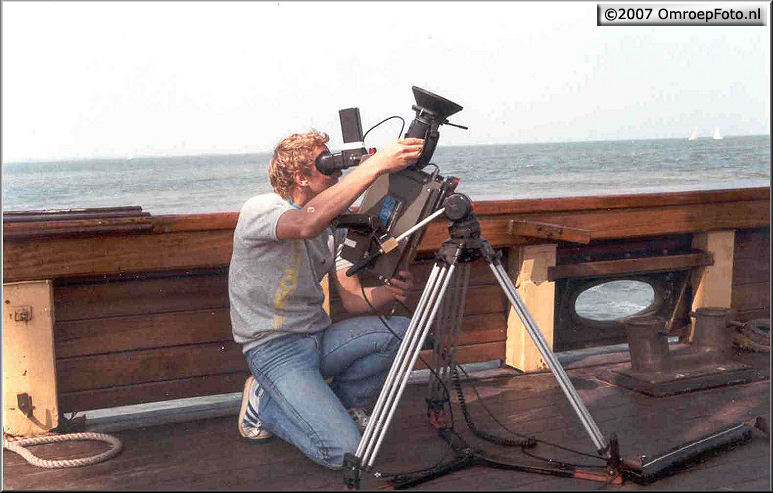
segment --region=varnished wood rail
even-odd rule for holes
[[[496,249],[545,241],[516,234],[510,220],[522,219],[590,231],[591,240],[628,239],[660,235],[701,232],[722,229],[744,229],[768,226],[770,222],[769,187],[749,189],[554,199],[534,199],[475,202],[474,208],[482,227],[482,233]],[[226,266],[230,261],[233,231],[238,213],[214,213],[209,214],[162,216],[152,218],[152,234],[94,234],[86,238],[68,238],[54,237],[43,239],[4,236],[3,261],[4,282],[24,280],[61,278],[76,276]],[[438,219],[430,224],[419,247],[419,252],[434,252],[448,236],[446,220]],[[30,233],[39,229],[35,222],[25,223],[25,230],[15,230],[13,234]]]
[[[4,214],[3,281],[51,280],[53,284],[54,338],[60,409],[65,412],[170,399],[239,391],[248,372],[238,347],[231,338],[226,276],[238,212],[202,214],[149,216],[129,207],[111,218],[62,216],[54,220],[40,210],[21,221],[22,213]],[[502,201],[478,201],[473,204],[485,237],[502,252],[507,266],[516,266],[525,249],[558,244],[557,264],[549,270],[551,278],[631,271],[709,266],[709,255],[688,251],[693,235],[720,230],[736,231],[736,267],[733,273],[733,303],[745,317],[769,316],[769,257],[759,252],[766,244],[769,252],[770,188]],[[505,297],[485,264],[479,261],[473,265],[458,360],[464,362],[504,359],[508,337],[508,308]],[[447,221],[439,218],[429,225],[412,268],[417,286],[407,305],[413,308],[431,266],[433,254],[448,236]],[[331,309],[334,320],[343,316],[336,292],[331,293]],[[141,229],[120,230],[121,221]],[[536,286],[544,280],[530,279]]]

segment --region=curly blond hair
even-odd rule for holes
[[[296,184],[294,177],[299,174],[306,177],[310,176],[315,157],[314,151],[316,147],[324,146],[329,140],[329,136],[325,133],[313,129],[307,133],[293,134],[281,140],[276,146],[272,157],[269,162],[268,169],[269,180],[275,192],[284,198],[289,199]]]

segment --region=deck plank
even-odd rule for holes
[[[309,461],[297,449],[278,439],[262,446],[242,441],[235,426],[235,415],[195,421],[132,429],[114,433],[125,443],[120,455],[103,463],[81,468],[48,470],[29,465],[19,455],[3,450],[3,480],[5,489],[124,490],[339,490],[343,487],[341,471],[330,471]],[[568,368],[567,372],[605,436],[618,433],[622,455],[651,455],[726,425],[761,415],[770,418],[770,379],[655,399],[608,383],[601,376],[622,363],[610,355],[610,363]],[[621,486],[482,467],[469,468],[414,487],[418,490],[554,490],[559,491],[601,489],[701,490],[710,489],[766,489],[770,484],[770,440],[757,432],[750,442],[705,460],[682,472],[643,486],[628,481]],[[594,453],[590,439],[550,373],[519,375],[511,374],[477,380],[475,384],[484,403],[501,423],[514,431],[588,453]],[[375,466],[384,472],[409,470],[429,466],[449,457],[447,446],[426,423],[425,384],[411,384],[405,392]],[[456,429],[471,445],[516,462],[538,463],[518,451],[479,440],[467,428],[458,405],[454,405]],[[38,446],[35,452],[48,459],[98,453],[105,445],[93,442],[68,442],[61,444]],[[470,413],[479,429],[505,436],[506,432],[489,417],[470,385],[462,385]],[[592,464],[601,462],[542,444],[533,453],[569,462]],[[746,354],[746,359],[769,375],[769,355]],[[363,479],[363,489],[376,488],[384,483],[369,476]]]

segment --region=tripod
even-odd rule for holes
[[[442,245],[436,255],[436,262],[432,269],[415,311],[377,401],[373,413],[355,453],[346,455],[344,465],[346,488],[359,489],[361,471],[371,470],[417,358],[441,306],[448,307],[443,302],[458,265],[484,258],[500,286],[517,313],[593,442],[599,454],[607,460],[609,466],[616,469],[620,460],[616,437],[607,442],[518,294],[512,281],[501,263],[500,256],[480,234],[480,224],[472,212],[472,204],[467,196],[457,193],[448,197],[444,203],[445,215],[452,222],[449,228],[450,237]],[[469,272],[469,265],[465,265],[462,287],[454,290],[455,298],[451,304],[459,313],[444,313],[445,321],[450,322],[451,329],[436,335],[433,363],[438,370],[434,373],[439,379],[431,387],[428,401],[432,421],[439,429],[440,436],[450,444],[457,456],[455,460],[420,479],[400,483],[400,487],[407,487],[467,467],[478,464],[501,468],[603,481],[610,481],[610,476],[591,473],[543,468],[499,462],[474,450],[457,434],[443,425],[441,400],[435,398],[440,391],[440,380],[447,379],[454,366],[455,350],[461,323],[461,315]]]

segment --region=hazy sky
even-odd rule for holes
[[[443,126],[440,145],[687,137],[694,126],[706,137],[716,125],[725,136],[770,133],[770,20],[766,26],[698,26],[692,27],[596,26],[596,2],[232,2],[2,2],[2,161],[9,162],[30,159],[265,152],[286,134],[315,127],[331,134],[331,148],[341,143],[338,109],[359,106],[365,129],[389,115],[399,115],[411,122],[414,84],[459,103],[465,109],[449,120],[471,127],[466,131]],[[400,122],[390,121],[367,137],[374,147],[397,135]]]

